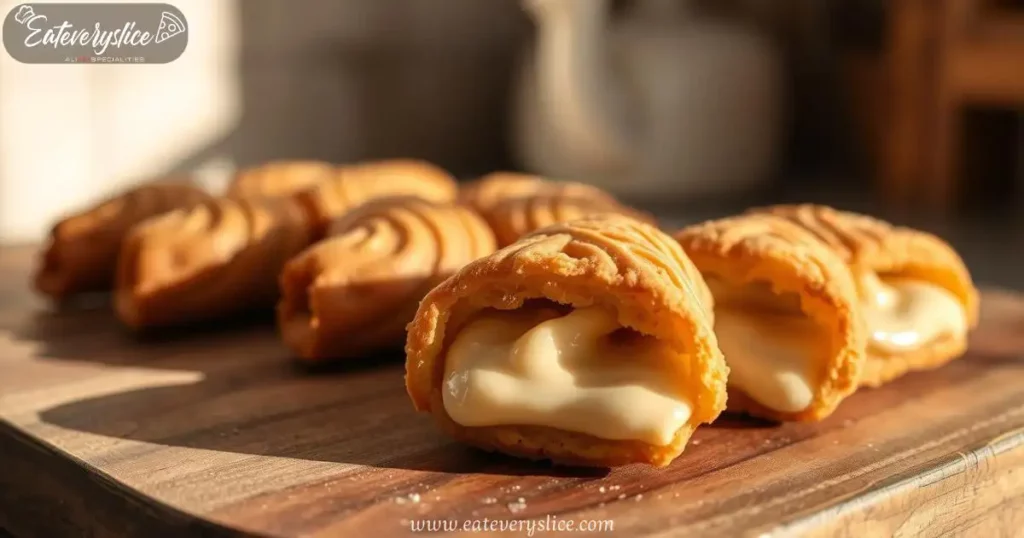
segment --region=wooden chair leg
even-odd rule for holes
[[[943,92],[939,93],[935,109],[933,127],[929,134],[931,139],[926,180],[923,184],[923,199],[932,210],[945,213],[954,210],[960,193],[958,186],[962,156],[962,147],[964,124],[962,107]]]
[[[928,0],[899,0],[890,4],[891,8],[887,23],[888,45],[886,62],[890,96],[888,114],[888,125],[883,134],[885,140],[880,173],[882,198],[888,205],[905,206],[911,202],[915,186],[923,175],[922,167],[924,160],[920,150],[926,124],[924,102],[930,86],[929,75],[933,74],[928,64],[930,54],[929,31],[930,20]]]

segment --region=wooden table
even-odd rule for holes
[[[1011,536],[1024,526],[1024,299],[1003,293],[986,292],[982,322],[966,358],[937,371],[912,375],[880,390],[866,390],[847,400],[833,417],[821,423],[778,426],[730,418],[699,430],[684,455],[665,471],[635,465],[608,472],[550,467],[482,453],[453,443],[436,431],[428,417],[413,413],[405,394],[399,357],[385,357],[364,365],[309,373],[293,364],[269,327],[237,327],[142,342],[123,332],[105,309],[52,313],[25,288],[32,253],[26,249],[5,249],[0,256],[0,528],[13,536],[137,536],[226,535],[383,537],[407,534],[419,518],[569,521],[612,520],[616,536],[718,536],[746,534],[833,536],[946,535]]]

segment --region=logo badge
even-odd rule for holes
[[[19,62],[33,64],[83,63],[94,64],[158,64],[171,62],[181,56],[188,43],[188,23],[183,13],[171,4],[149,3],[75,3],[33,3],[16,6],[8,13],[3,23],[3,44],[9,55]]]

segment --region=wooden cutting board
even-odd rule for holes
[[[683,456],[666,470],[631,465],[611,472],[562,468],[486,454],[455,444],[437,432],[428,417],[413,413],[404,390],[401,357],[380,357],[366,364],[312,373],[294,365],[269,326],[205,331],[145,342],[124,333],[105,309],[52,313],[26,289],[31,250],[5,249],[0,258],[0,530],[18,536],[159,536],[163,535],[372,536],[376,538],[409,534],[421,520],[533,520],[535,525],[614,525],[614,536],[816,535],[821,536],[957,535],[1010,536],[1024,528],[1024,298],[1006,293],[986,292],[981,323],[967,357],[937,371],[912,375],[880,390],[865,390],[846,401],[835,415],[822,423],[775,425],[729,417],[698,431]]]

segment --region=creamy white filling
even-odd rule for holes
[[[800,412],[812,404],[818,382],[816,349],[822,329],[806,316],[771,312],[746,311],[736,308],[723,308],[716,311],[715,328],[721,350],[730,368],[729,384],[738,388],[760,404],[780,412]]]
[[[869,335],[869,346],[872,351],[893,355],[914,350],[931,343],[946,335],[961,337],[966,334],[968,327],[966,312],[961,302],[952,292],[938,285],[917,279],[893,277],[881,278],[872,271],[859,275],[863,314]]]
[[[449,347],[445,359],[443,401],[445,409],[452,420],[464,426],[534,425],[587,434],[607,440],[635,440],[661,446],[669,444],[678,430],[687,423],[692,413],[691,404],[673,373],[674,360],[667,347],[654,338],[623,331],[612,313],[596,307],[575,310],[563,316],[551,310],[493,311],[473,320],[461,329]]]

